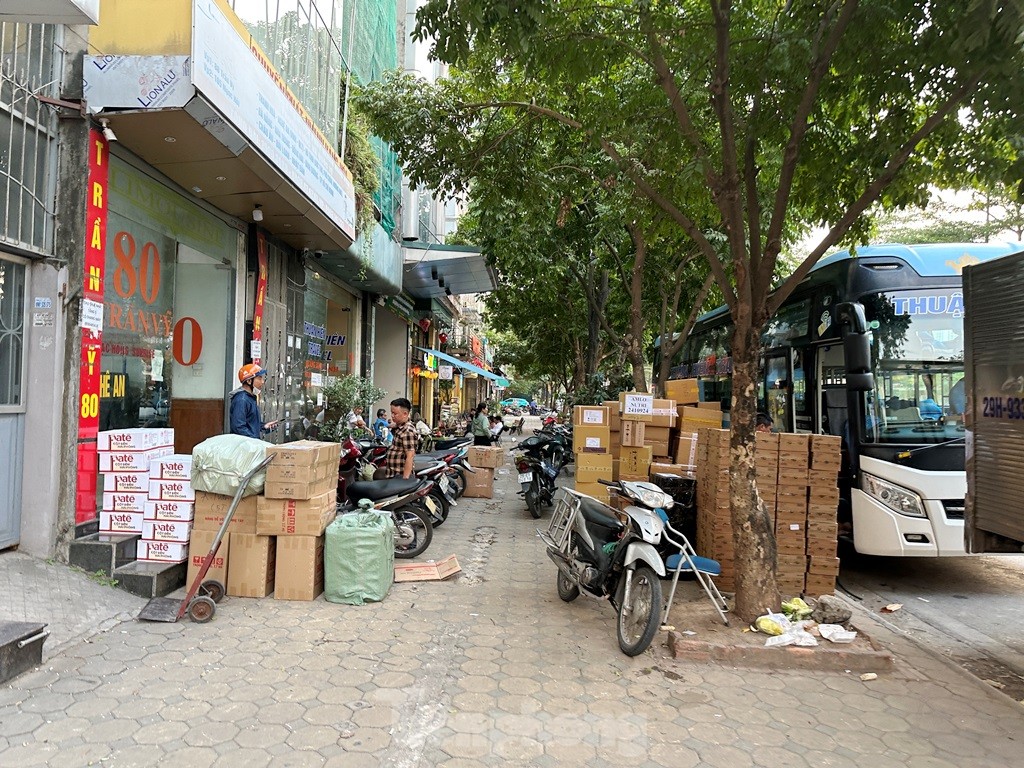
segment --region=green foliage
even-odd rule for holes
[[[632,389],[632,379],[628,375],[624,376],[621,374],[610,377],[600,372],[587,377],[585,385],[568,394],[567,403],[570,408],[575,405],[597,405],[607,400],[618,399],[619,393],[623,391],[628,391]]]
[[[371,133],[367,116],[360,111],[357,100],[351,99],[347,125],[344,162],[352,174],[356,197],[357,231],[368,239],[373,230],[376,220],[374,212],[374,196],[380,186],[380,160],[373,148],[370,139]]]
[[[370,408],[387,395],[387,391],[375,385],[372,379],[352,375],[330,378],[323,391],[326,404],[324,423],[319,434],[319,440],[339,442],[352,433],[344,419],[354,406],[364,407],[364,421],[369,425],[371,421]]]

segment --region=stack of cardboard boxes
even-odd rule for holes
[[[759,493],[774,524],[777,548],[777,583],[783,595],[818,595],[833,592],[839,563],[836,557],[838,487],[836,483],[840,462],[838,437],[801,434],[757,434],[755,446],[755,467]],[[721,561],[722,577],[718,580],[723,589],[735,589],[735,563],[729,502],[729,434],[727,430],[704,428],[698,432],[697,464],[698,468],[698,520],[697,549],[700,554]]]
[[[192,456],[188,455],[172,455],[151,460],[149,472],[148,497],[145,507],[142,534],[142,538],[137,544],[137,560],[155,562],[183,562],[187,557],[194,510],[195,495],[191,481]]]
[[[146,429],[106,430],[98,433],[98,462],[103,484],[103,491],[99,521],[99,534],[142,534],[147,502],[149,498],[150,464],[153,460],[173,454],[173,430],[168,428]]]
[[[228,595],[243,597],[264,597],[273,592],[276,599],[313,600],[323,591],[324,574],[323,567],[324,531],[334,519],[340,444],[299,441],[268,447],[267,453],[275,458],[268,468],[264,494],[242,498],[236,509],[207,578],[225,583]],[[232,501],[231,497],[199,492],[196,496],[195,521],[192,533],[188,580],[190,585],[208,552]]]
[[[504,449],[499,446],[472,446],[467,456],[468,463],[474,468],[475,472],[466,474],[466,488],[464,496],[468,498],[492,498],[495,470],[504,463]]]
[[[611,481],[613,477],[613,466],[611,420],[611,411],[607,406],[585,405],[573,407],[573,446],[575,466],[575,491],[603,500],[607,497],[607,486],[601,485],[600,480]]]

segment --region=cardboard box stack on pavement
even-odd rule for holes
[[[718,561],[722,569],[721,575],[715,580],[721,589],[732,592],[735,588],[735,553],[732,536],[729,496],[729,431],[705,427],[698,430],[698,442],[696,458],[697,468],[697,533],[695,545],[698,554]]]
[[[469,498],[492,498],[495,470],[503,464],[505,460],[504,448],[497,446],[472,446],[469,450],[467,457],[469,464],[474,468],[475,472],[466,474],[466,489],[464,495]]]
[[[308,500],[336,489],[338,482],[338,468],[341,446],[337,443],[302,440],[268,447],[266,455],[275,457],[268,467],[264,495],[268,499]]]
[[[792,596],[803,592],[806,567],[806,521],[808,478],[809,434],[779,434],[778,470],[776,484],[775,529],[777,552],[777,566],[776,573],[779,590],[785,595]]]
[[[277,537],[274,595],[275,599],[308,601],[313,600],[324,591],[324,556],[325,536],[286,535]]]
[[[839,499],[837,480],[841,465],[841,437],[828,435],[812,435],[810,448],[809,494],[807,512],[807,542],[808,564],[805,582],[805,594],[815,596],[834,592],[836,579],[839,572],[839,559],[836,555],[838,534],[837,510]]]
[[[233,596],[263,598],[275,590],[276,538],[271,536],[262,536],[252,533],[231,533],[230,538],[230,556],[228,560],[228,569],[227,594]]]
[[[104,486],[99,517],[99,533],[114,535],[142,534],[146,503],[149,499],[150,464],[153,460],[173,453],[173,430],[168,428],[110,430],[99,432],[97,437],[99,469]]]
[[[144,508],[142,538],[137,545],[137,559],[144,561],[169,562],[180,562],[187,559],[190,534],[193,524],[195,495],[191,481],[191,455],[171,455],[151,460],[149,469],[148,498]]]
[[[603,502],[607,500],[607,486],[600,484],[600,480],[611,481],[613,474],[612,437],[611,427],[612,417],[612,410],[604,405],[580,405],[573,408],[573,446],[575,466],[575,477],[574,488],[577,492],[591,496]]]

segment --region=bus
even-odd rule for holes
[[[831,254],[820,261],[769,321],[763,333],[758,395],[759,409],[772,417],[774,431],[838,435],[843,438],[843,468],[840,474],[840,502],[837,511],[841,539],[850,540],[857,552],[870,555],[933,557],[965,555],[964,520],[966,486],[965,465],[964,302],[961,277],[962,268],[1024,250],[1024,243],[963,244],[877,245]],[[702,401],[720,401],[728,424],[732,369],[729,351],[732,325],[727,306],[700,316],[669,371],[669,379],[698,378]],[[851,312],[861,319],[865,353],[851,352],[848,340]],[[847,362],[859,357],[868,376],[848,370]]]

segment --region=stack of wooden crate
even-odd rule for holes
[[[814,596],[833,592],[839,569],[839,560],[836,556],[838,531],[837,510],[839,499],[837,479],[841,464],[841,437],[825,435],[815,435],[810,438],[810,486],[807,511],[807,543],[808,565],[805,583],[805,593]]]
[[[776,485],[775,527],[777,550],[777,566],[776,573],[778,586],[783,595],[796,595],[803,592],[806,567],[806,521],[809,475],[809,434],[779,434],[779,466]]]
[[[697,540],[695,544],[698,554],[718,560],[723,571],[716,581],[721,589],[732,592],[735,588],[735,559],[730,514],[729,491],[729,430],[702,428],[698,432],[698,442],[696,455],[697,475]]]

